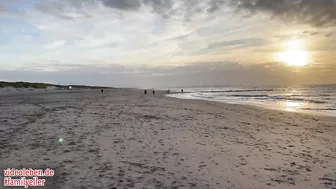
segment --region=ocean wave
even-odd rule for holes
[[[327,102],[319,100],[314,100],[302,98],[295,98],[283,96],[277,96],[261,95],[229,95],[227,96],[235,97],[246,98],[261,99],[268,99],[266,98],[277,100],[294,101],[305,102],[319,104],[323,104],[327,103]]]
[[[224,93],[235,92],[271,92],[275,90],[273,89],[251,89],[247,90],[216,90],[202,91],[199,92],[203,93],[222,93],[226,92]]]
[[[296,107],[291,107],[291,109],[299,109],[307,111],[315,111],[321,113],[326,112],[331,113],[336,116],[336,88],[326,90],[325,88],[312,87],[308,88],[268,88],[267,87],[263,88],[204,88],[192,89],[188,95],[187,94],[181,95],[181,98],[199,99],[214,101],[225,102],[227,103],[248,104],[265,107],[269,107],[271,109],[282,109],[288,105],[291,105],[290,102],[300,104]]]
[[[332,95],[327,94],[293,94],[291,95],[282,95],[285,97],[328,97]]]
[[[319,104],[325,104],[328,102],[318,100],[314,100],[301,98],[289,98],[285,97],[273,96],[274,97],[270,97],[277,100],[281,100],[294,101],[305,102]]]
[[[229,95],[227,96],[238,97],[249,97],[253,98],[254,97],[258,98],[263,97],[271,97],[268,95]]]

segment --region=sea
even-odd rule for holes
[[[197,87],[180,87],[171,89],[172,92],[180,92],[178,93],[170,94],[167,96],[184,99],[197,99],[221,102],[226,103],[252,105],[265,108],[296,112],[300,112],[320,114],[331,116],[336,116],[336,84],[330,85],[316,85],[294,86],[277,86],[239,87],[235,86]],[[181,89],[184,89],[184,94],[180,93]]]

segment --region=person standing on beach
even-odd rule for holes
[[[183,90],[183,89],[181,89],[181,93],[185,92]]]
[[[101,89],[101,94],[104,94],[104,89]]]
[[[155,95],[155,90],[153,88],[153,95]]]
[[[147,94],[147,90],[144,90],[144,94],[146,95]]]

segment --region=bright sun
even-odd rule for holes
[[[285,63],[290,66],[303,66],[308,64],[308,52],[304,50],[303,51],[302,42],[298,40],[292,40],[285,43],[286,50],[277,54],[277,60]]]

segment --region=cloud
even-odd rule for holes
[[[312,10],[309,5],[305,10],[286,8],[288,0],[269,1],[257,0],[253,1],[241,0],[239,4],[232,0],[44,0],[16,0],[6,0],[6,6],[2,6],[3,10],[10,11],[19,11],[27,16],[13,19],[0,19],[1,29],[0,41],[3,45],[0,49],[0,53],[4,55],[0,61],[3,69],[13,69],[19,66],[24,65],[33,68],[37,67],[41,70],[22,70],[22,72],[41,75],[43,71],[52,72],[50,79],[55,80],[66,78],[70,80],[75,79],[79,82],[92,82],[79,77],[91,76],[88,78],[101,78],[99,81],[106,83],[112,82],[126,86],[126,82],[131,85],[164,85],[205,83],[224,81],[236,83],[262,83],[267,74],[274,73],[261,66],[252,66],[248,68],[242,64],[236,64],[231,62],[243,62],[247,64],[274,61],[273,54],[280,50],[280,44],[294,36],[307,40],[307,50],[311,51],[313,58],[324,63],[335,63],[334,42],[336,38],[332,37],[333,28],[315,28],[304,26],[297,26],[290,29],[286,26],[256,13],[265,13],[281,19],[295,20],[310,24],[303,19],[315,18],[322,5],[331,1],[323,0],[316,1],[316,10]],[[239,14],[246,11],[249,15],[257,14],[246,20],[234,14],[237,8]],[[312,0],[293,0],[291,5],[300,7],[303,2],[308,3]],[[249,76],[247,72],[238,70],[246,69],[251,71],[250,77],[237,78],[239,74]],[[175,67],[164,65],[179,65],[193,62],[202,62],[198,64],[192,64]],[[36,66],[31,62],[43,62],[42,66]],[[116,63],[123,64],[123,68],[116,68]],[[114,64],[109,67],[99,66],[103,64]],[[271,67],[283,74],[280,68]],[[329,8],[322,14],[330,14]],[[253,80],[252,76],[264,79]],[[57,63],[51,63],[50,60],[57,60]],[[326,19],[331,21],[331,15]],[[79,63],[83,65],[76,65],[72,63]],[[331,37],[327,41],[325,37]],[[151,65],[146,67],[142,64]],[[99,74],[103,74],[102,79]],[[31,76],[26,79],[35,77]]]
[[[66,41],[64,40],[59,40],[61,41],[56,41],[46,45],[45,46],[46,49],[52,49],[61,47],[65,45],[66,43]]]
[[[82,18],[90,18],[95,16],[91,14],[91,10],[96,8],[102,6],[116,10],[127,12],[142,10],[147,10],[155,13],[164,17],[164,18],[175,17],[183,18],[184,20],[188,20],[197,13],[204,13],[206,12],[211,13],[218,9],[218,3],[214,3],[217,1],[223,1],[221,0],[195,0],[191,1],[187,0],[180,0],[176,1],[172,0],[83,0],[52,0],[48,1],[43,1],[35,3],[34,7],[41,12],[45,13],[64,19],[77,19],[77,17]],[[76,17],[69,15],[70,14],[76,14]]]
[[[215,43],[209,44],[208,48],[213,48],[224,47],[222,46],[227,47],[247,46],[263,45],[265,41],[265,39],[261,38],[249,38],[247,39],[242,39],[236,40],[226,41]]]
[[[92,17],[93,16],[89,11],[89,9],[94,8],[95,3],[92,2],[94,1],[86,0],[61,0],[59,1],[42,1],[34,4],[35,9],[43,13],[46,13],[62,19],[70,20],[77,19],[88,19]]]
[[[25,13],[22,11],[15,9],[10,8],[11,3],[16,3],[19,1],[17,0],[0,0],[0,18],[18,18],[24,16]]]
[[[318,27],[336,26],[336,0],[238,0],[175,0],[95,0],[56,0],[54,1],[42,1],[35,4],[37,9],[43,12],[51,14],[58,17],[66,19],[87,18],[92,17],[89,10],[99,5],[123,11],[136,11],[142,8],[148,9],[167,18],[177,16],[181,16],[188,20],[192,19],[197,14],[212,14],[220,11],[226,8],[236,9],[239,12],[249,16],[259,12],[269,14],[276,18],[298,23],[309,24]]]
[[[149,6],[154,10],[157,12],[164,12],[169,9],[173,9],[174,1],[172,0],[145,0],[143,1],[144,5]]]
[[[166,16],[170,16],[178,13],[182,13],[186,15],[192,15],[196,13],[206,13],[210,14],[219,11],[225,6],[236,8],[240,11],[247,11],[250,15],[256,13],[261,12],[271,14],[273,17],[283,19],[289,21],[293,21],[306,24],[310,24],[319,27],[336,26],[336,0],[238,0],[207,0],[203,1],[195,0],[194,1],[184,0],[176,1],[168,0],[103,0],[104,4],[110,7],[127,10],[138,10],[142,5],[150,7],[155,12]]]
[[[106,65],[100,65],[60,64],[56,62],[46,67],[38,64],[34,67],[23,68],[15,71],[8,71],[0,70],[1,77],[14,81],[22,80],[27,81],[46,81],[46,82],[67,84],[71,83],[78,84],[101,85],[123,87],[133,87],[162,88],[178,86],[221,85],[279,85],[290,84],[294,82],[297,84],[303,84],[336,83],[336,66],[332,64],[318,64],[300,68],[289,67],[280,63],[269,63],[248,65],[232,62],[201,62],[176,66],[146,66],[142,65],[134,66],[125,66],[116,64]]]
[[[321,32],[312,32],[311,34],[312,36],[317,35]]]
[[[176,1],[172,0],[102,0],[103,4],[108,7],[123,10],[137,10],[141,8],[142,7],[144,7],[154,12],[165,16],[166,17],[183,12],[183,13],[190,14],[194,11],[199,11],[203,8],[207,8],[202,5],[209,4],[214,1],[212,0],[207,0],[203,1],[204,3],[203,3],[199,0],[195,0],[191,1],[187,0],[180,0]]]
[[[333,35],[332,31],[331,33],[327,33],[325,36],[325,37],[329,37],[333,36]]]
[[[124,10],[135,10],[140,8],[141,4],[142,3],[138,0],[102,0],[103,4],[108,7]]]
[[[227,50],[232,49],[245,48],[253,46],[253,47],[265,45],[266,43],[265,39],[261,38],[250,38],[246,39],[242,39],[226,41],[219,42],[207,44],[209,45],[205,48],[194,53],[191,54],[196,55],[197,55],[209,53],[220,50],[223,50],[224,47]]]
[[[230,4],[236,7],[240,10],[247,11],[251,14],[255,13],[260,12],[268,13],[277,18],[284,19],[288,21],[295,21],[300,23],[309,24],[317,27],[321,27],[336,26],[336,0],[242,0],[236,1],[232,0]]]

